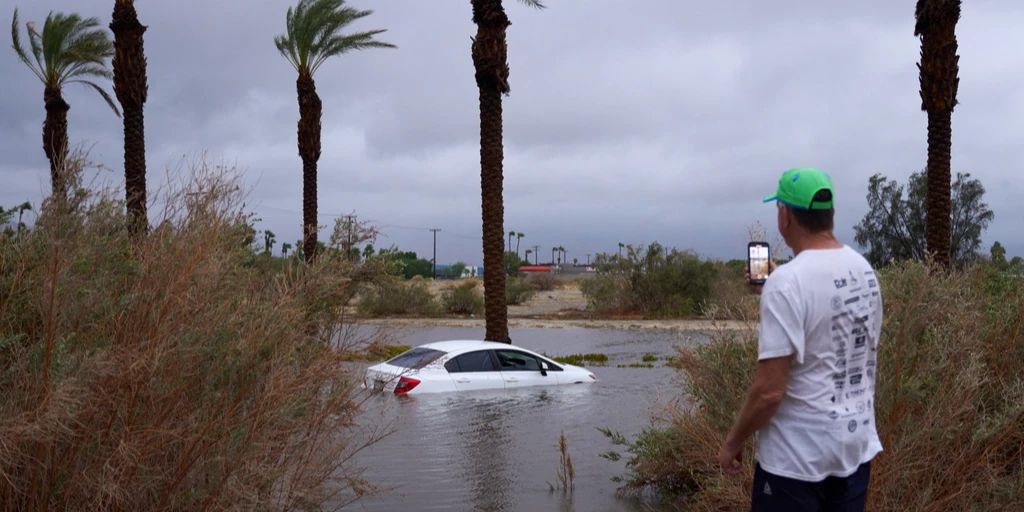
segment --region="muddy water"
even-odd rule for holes
[[[598,455],[613,448],[597,427],[607,427],[631,437],[651,422],[651,416],[678,392],[674,370],[664,366],[664,357],[673,354],[676,345],[700,342],[700,334],[662,331],[619,331],[576,328],[548,329],[512,329],[511,336],[516,345],[554,356],[575,353],[597,352],[609,354],[608,365],[591,367],[600,380],[595,384],[401,397],[378,395],[367,401],[365,417],[393,423],[396,432],[360,454],[357,462],[366,468],[365,477],[387,488],[384,492],[351,505],[351,510],[378,511],[606,511],[652,510],[651,505],[616,497],[617,484],[610,478],[624,474],[623,462],[612,462]],[[469,328],[417,328],[403,330],[397,340],[412,345],[448,339],[480,339],[484,330]],[[560,432],[565,435],[576,474],[574,492],[567,494],[555,489],[560,457],[558,447]],[[648,353],[661,357],[654,368],[617,368],[619,364],[637,363]]]

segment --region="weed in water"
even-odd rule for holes
[[[562,490],[563,494],[572,494],[574,490],[575,471],[571,457],[568,449],[567,442],[564,431],[560,433],[559,442],[559,452],[560,456],[557,474],[558,486],[550,485],[552,492],[558,489]]]
[[[607,364],[609,358],[607,354],[597,353],[588,353],[584,354],[574,354],[563,356],[546,356],[557,362],[579,366],[584,366],[589,363],[590,364],[601,365]]]

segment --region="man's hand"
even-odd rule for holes
[[[719,463],[724,473],[728,475],[737,475],[741,473],[742,467],[742,445],[735,446],[727,440],[721,447],[717,457]]]
[[[759,295],[761,294],[763,288],[763,284],[758,284],[752,283],[750,275],[749,266],[744,268],[744,274],[745,282],[752,293]],[[770,259],[769,262],[769,273],[775,272],[777,265],[774,259]]]

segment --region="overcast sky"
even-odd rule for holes
[[[505,99],[505,229],[525,232],[521,250],[538,244],[543,260],[555,244],[583,262],[587,253],[616,252],[617,244],[658,242],[719,258],[744,258],[748,226],[758,221],[774,230],[774,208],[760,203],[787,167],[814,165],[831,173],[837,188],[837,232],[852,246],[852,227],[865,212],[868,177],[879,172],[902,181],[926,163],[926,114],[920,111],[913,0],[752,2],[748,0],[680,1],[549,0],[543,12],[506,0],[512,94]],[[376,12],[351,26],[351,30],[388,29],[380,38],[400,47],[347,54],[328,61],[315,76],[323,104],[323,153],[319,165],[320,223],[329,227],[337,216],[352,213],[376,223],[384,234],[377,246],[395,245],[430,258],[432,226],[438,228],[438,261],[482,264],[477,95],[469,49],[474,29],[468,0],[353,0],[351,5]],[[146,127],[150,191],[201,157],[238,167],[250,192],[248,205],[262,220],[259,225],[294,243],[301,233],[301,161],[297,155],[295,73],[273,46],[273,37],[283,31],[288,2],[273,0],[136,0],[140,20],[149,27],[145,37],[149,79]],[[1021,142],[1024,127],[1024,3],[1004,0],[965,1],[957,30],[960,47],[960,104],[953,116],[953,171],[970,171],[987,188],[986,199],[997,217],[985,235],[984,249],[999,239],[1012,255],[1024,255]],[[42,86],[9,50],[0,54],[0,205],[9,206],[28,200],[37,205],[50,188],[47,162],[41,146]],[[98,179],[123,187],[121,123],[92,90],[68,85],[70,140],[92,146],[91,159],[108,167]],[[73,11],[109,22],[113,0],[0,0],[5,17],[18,7],[23,21],[44,19],[48,10]]]

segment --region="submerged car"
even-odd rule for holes
[[[429,343],[409,350],[385,362],[367,368],[364,383],[368,389],[402,395],[486,389],[507,389],[532,386],[586,384],[597,380],[593,373],[581,367],[555,362],[532,351],[504,343],[469,340],[455,340]]]

